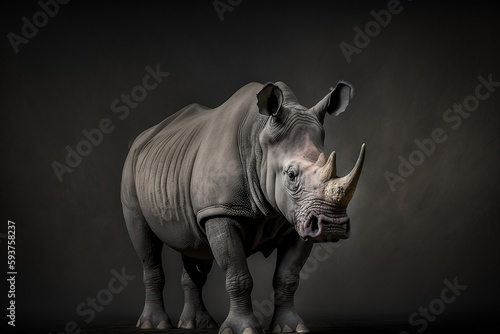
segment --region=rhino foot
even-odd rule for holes
[[[198,329],[217,328],[218,326],[211,316],[206,310],[194,312],[195,311],[188,311],[184,310],[182,313],[177,327],[187,329]]]
[[[297,314],[294,310],[290,309],[277,309],[274,314],[273,318],[271,322],[269,330],[273,333],[289,333],[293,332],[302,333],[308,333],[310,330],[305,326],[303,321]]]
[[[168,315],[162,308],[154,307],[145,307],[136,325],[136,327],[143,329],[169,329],[173,328],[170,319]]]
[[[264,334],[262,327],[256,318],[253,313],[245,316],[239,315],[229,315],[220,328],[219,334]]]

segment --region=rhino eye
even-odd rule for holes
[[[292,181],[294,181],[296,177],[296,175],[295,171],[291,170],[288,170],[287,173],[288,178]]]

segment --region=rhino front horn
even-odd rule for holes
[[[347,205],[353,196],[361,173],[364,161],[365,153],[365,144],[363,144],[360,151],[357,161],[354,167],[349,174],[341,178],[334,177],[327,181],[327,185],[325,187],[325,196],[327,200],[334,202],[341,205]],[[326,168],[328,166],[328,162],[325,165]],[[322,177],[324,172],[322,171]]]

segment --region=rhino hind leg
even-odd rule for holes
[[[143,265],[143,277],[145,288],[145,302],[143,311],[137,323],[136,327],[143,329],[167,329],[173,327],[169,317],[165,310],[163,300],[163,290],[165,282],[165,278],[161,260],[161,255],[163,246],[163,242],[155,235],[148,225],[140,210],[134,210],[124,207],[123,210],[128,232],[134,247]]]
[[[299,283],[299,278],[300,271],[304,265],[311,251],[313,245],[311,241],[306,242],[299,238],[297,234],[293,233],[282,244],[278,246],[277,261],[273,282],[275,306],[274,313],[270,326],[269,331],[276,333],[296,332],[301,333],[309,332],[309,330],[295,310],[294,303],[294,295]]]
[[[212,268],[213,260],[199,260],[188,256],[182,255],[183,267],[184,265],[181,281],[184,291],[185,301],[183,310],[178,324],[178,328],[191,329],[195,329],[218,328],[217,324],[208,312],[204,304],[202,294],[202,289],[206,281],[208,274]]]

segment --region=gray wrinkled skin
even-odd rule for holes
[[[218,327],[202,301],[202,290],[214,258],[226,275],[226,286],[230,299],[229,315],[220,328],[220,333],[264,333],[253,312],[250,297],[253,283],[245,258],[259,251],[268,256],[277,248],[277,263],[273,281],[275,293],[275,308],[270,328],[272,332],[309,331],[294,309],[294,295],[299,282],[299,273],[312,248],[313,242],[335,241],[349,237],[350,225],[346,210],[359,178],[364,158],[364,144],[356,165],[349,174],[341,178],[336,175],[334,151],[327,160],[323,152],[324,131],[323,120],[326,114],[337,115],[345,110],[352,95],[352,86],[342,82],[314,107],[308,109],[300,105],[291,90],[282,82],[265,84],[251,83],[240,89],[221,106],[211,110],[197,104],[190,105],[139,135],[132,145],[123,169],[121,196],[124,215],[131,240],[143,264],[143,274],[146,293],[144,309],[137,323],[137,327],[165,329],[173,327],[164,307],[162,295],[165,280],[161,260],[161,251],[164,244],[182,253],[184,268],[181,280],[185,295],[185,304],[177,327],[189,329]]]

